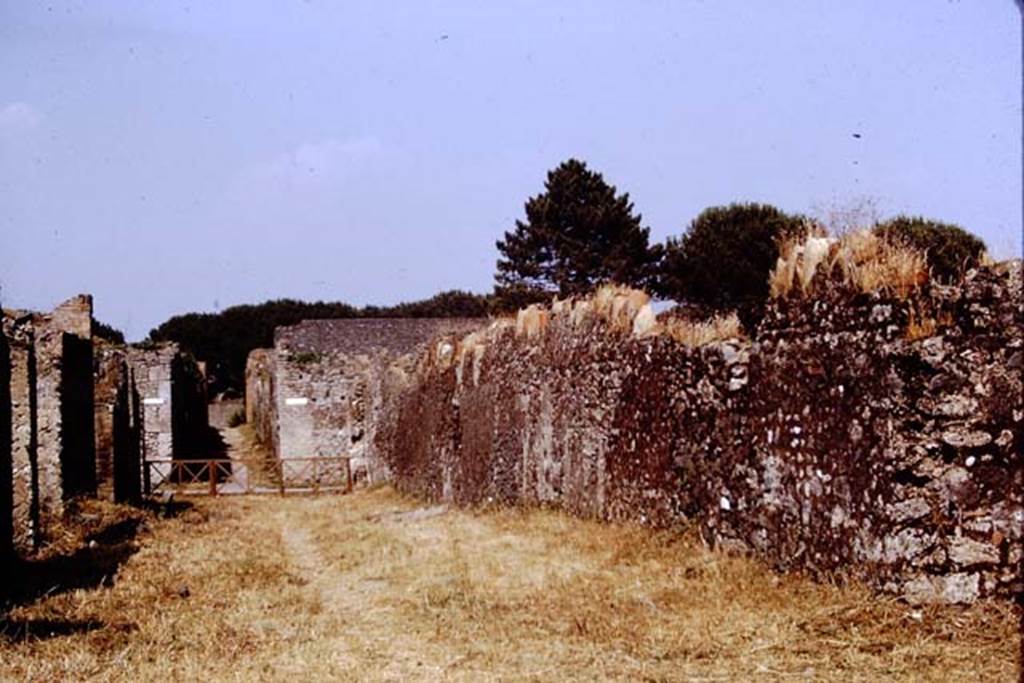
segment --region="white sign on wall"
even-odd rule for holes
[[[157,397],[152,398],[143,398],[143,405],[161,405],[165,403],[165,399]]]
[[[290,398],[285,398],[285,406],[296,406],[307,405],[308,401],[308,398],[302,397],[294,397]]]

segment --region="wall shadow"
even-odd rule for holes
[[[27,604],[44,597],[73,590],[112,586],[116,582],[118,570],[142,546],[135,540],[146,527],[146,518],[140,515],[136,518],[117,520],[105,525],[86,536],[82,546],[70,553],[39,559],[15,558],[6,569],[4,580],[0,582],[0,631],[13,622],[4,621],[4,611],[14,606]],[[166,503],[151,503],[145,506],[161,517],[174,517],[192,508],[192,503],[175,501]]]
[[[34,640],[43,640],[97,630],[108,626],[105,622],[97,620],[78,620],[43,618],[39,619],[14,619],[0,618],[0,641],[5,641],[9,643],[19,643]]]

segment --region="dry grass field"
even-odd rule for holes
[[[25,579],[33,585],[0,623],[0,676],[13,680],[402,680],[681,680],[1015,680],[1018,648],[1016,612],[1007,604],[981,604],[970,609],[913,608],[854,587],[839,588],[772,573],[753,560],[707,551],[692,534],[661,532],[581,521],[554,512],[502,510],[472,512],[430,508],[383,488],[341,497],[255,497],[200,500],[167,518],[150,512],[142,518],[99,503],[82,513],[95,524],[90,543],[71,560],[55,558]]]

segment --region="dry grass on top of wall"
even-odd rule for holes
[[[795,294],[805,296],[811,296],[822,281],[837,279],[845,286],[860,293],[882,292],[888,295],[904,298],[929,280],[929,272],[925,255],[911,247],[886,241],[869,230],[861,230],[844,234],[839,239],[826,237],[820,232],[811,232],[782,244],[778,261],[769,278],[771,297],[783,297]]]
[[[746,335],[737,313],[733,313],[718,315],[705,320],[694,320],[671,318],[661,323],[662,333],[678,342],[691,347],[697,347],[717,342],[735,339],[745,339]]]
[[[746,337],[736,313],[724,314],[701,320],[675,318],[659,321],[650,304],[651,298],[646,292],[620,285],[606,284],[598,288],[589,298],[555,299],[549,308],[536,304],[519,311],[516,318],[516,335],[530,339],[544,334],[553,319],[561,316],[567,318],[572,325],[577,326],[588,320],[598,320],[611,332],[631,335],[635,337],[665,336],[688,346],[699,346],[729,339],[742,339]]]
[[[838,587],[771,572],[762,562],[707,549],[693,530],[662,531],[582,520],[553,511],[505,509],[478,512],[431,507],[384,488],[341,497],[242,497],[201,500],[175,519],[153,519],[137,553],[120,568],[112,587],[55,591],[0,618],[0,676],[16,680],[456,680],[746,680],[793,677],[803,680],[1014,680],[1017,651],[1015,608],[1010,603],[984,602],[969,608],[910,607],[857,586]]]

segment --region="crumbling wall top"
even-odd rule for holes
[[[439,335],[453,333],[467,333],[485,324],[486,320],[459,318],[383,318],[379,319],[359,318],[355,319],[308,320],[293,326],[279,327],[275,330],[275,347],[287,351],[301,353],[323,353],[338,352],[350,354],[360,354],[382,351],[398,354],[408,353]]]

